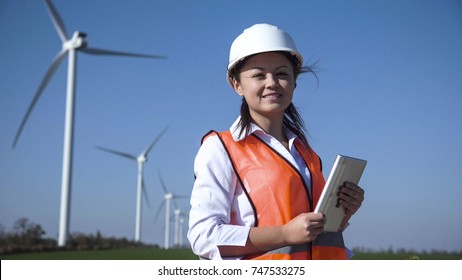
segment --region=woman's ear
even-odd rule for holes
[[[243,94],[241,86],[239,82],[235,79],[233,79],[233,87],[236,92],[239,96],[243,96]]]

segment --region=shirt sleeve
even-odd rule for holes
[[[249,226],[231,224],[231,214],[234,196],[238,183],[237,179],[228,156],[221,142],[218,137],[214,135],[207,138],[201,146],[196,156],[194,164],[195,180],[191,196],[191,208],[190,212],[188,238],[195,254],[204,258],[211,259],[223,259],[217,247],[221,245],[240,246],[245,246],[248,236],[250,230]]]

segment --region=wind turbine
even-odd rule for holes
[[[178,196],[171,192],[167,190],[163,179],[159,171],[159,176],[161,183],[162,188],[164,191],[164,200],[159,207],[156,214],[155,220],[157,220],[157,218],[164,204],[165,204],[165,226],[164,247],[165,249],[169,249],[170,241],[170,224],[171,206],[172,200],[176,209],[176,204],[175,199],[182,198],[188,198],[188,196]]]
[[[183,225],[185,221],[184,216],[185,216],[182,210],[178,209],[175,209],[174,212],[175,221],[174,234],[174,247],[180,248],[183,244]]]
[[[183,229],[184,224],[186,221],[183,215],[181,218],[180,216],[179,233],[179,246],[180,248],[183,247],[183,238],[184,234],[182,233],[184,232]]]
[[[68,55],[68,66],[67,89],[64,140],[62,178],[60,215],[58,245],[65,246],[68,237],[70,210],[70,199],[72,170],[73,148],[74,114],[76,58],[76,52],[78,51],[89,54],[98,55],[111,55],[135,57],[146,58],[164,58],[164,56],[140,54],[131,53],[91,48],[87,44],[86,34],[78,31],[75,31],[72,37],[68,38],[64,24],[57,11],[50,0],[45,0],[46,6],[52,20],[55,28],[62,42],[62,49],[56,56],[53,61],[34,96],[32,101],[21,123],[14,140],[13,147],[15,147],[30,115],[37,102],[49,81],[63,60],[66,54]]]
[[[141,227],[142,205],[142,195],[144,192],[146,199],[147,199],[147,195],[146,190],[144,185],[143,168],[144,163],[148,160],[148,155],[151,150],[155,144],[165,132],[168,128],[167,126],[145,149],[139,156],[135,156],[130,154],[109,149],[97,146],[98,149],[111,153],[133,160],[137,161],[138,165],[137,188],[137,201],[136,212],[135,235],[135,242],[140,242],[141,238]],[[150,200],[147,200],[148,205]]]

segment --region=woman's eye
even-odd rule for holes
[[[263,78],[266,76],[262,73],[257,73],[253,75],[253,77],[258,78]]]

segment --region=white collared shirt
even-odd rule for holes
[[[238,180],[225,149],[216,135],[212,135],[203,142],[196,156],[194,164],[195,180],[191,196],[191,208],[190,212],[188,238],[195,254],[208,259],[240,259],[239,257],[227,258],[222,258],[217,246],[245,246],[251,228],[255,224],[254,215],[251,205]],[[235,141],[240,141],[252,133],[269,145],[294,166],[301,173],[310,192],[311,187],[310,172],[294,145],[296,135],[288,129],[285,132],[288,139],[290,152],[277,140],[252,122],[250,126],[249,134],[244,134],[240,137],[239,117],[229,129]]]

